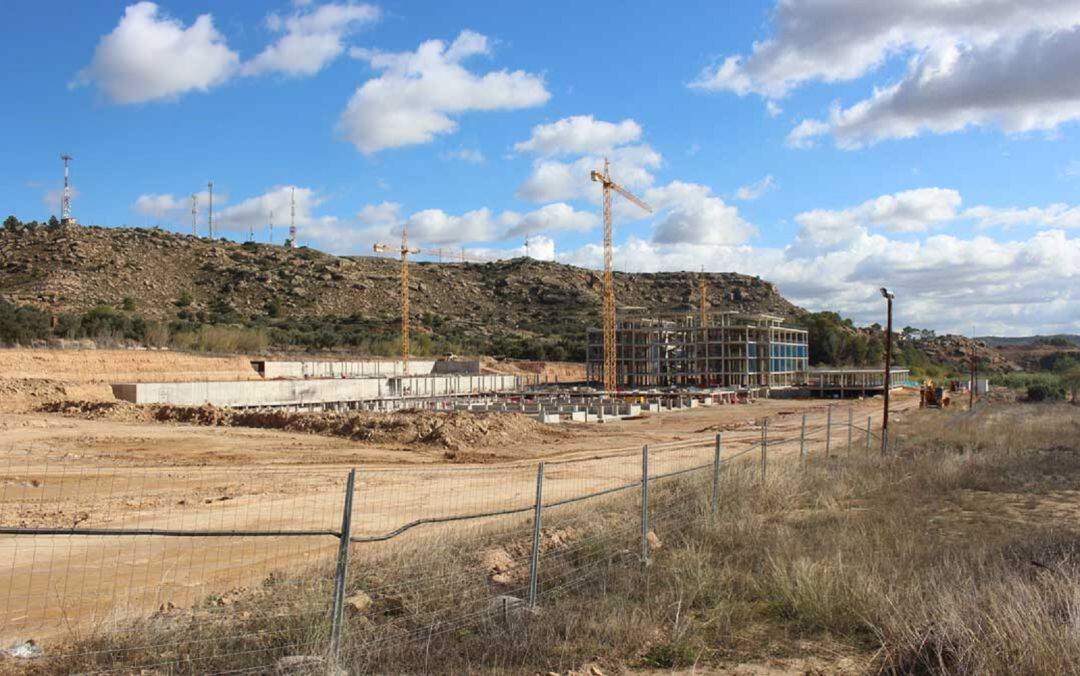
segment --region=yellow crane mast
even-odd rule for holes
[[[407,375],[409,371],[410,346],[409,301],[409,278],[408,255],[420,253],[419,249],[408,247],[407,230],[403,225],[401,243],[399,248],[400,258],[401,334],[401,344],[403,368],[403,373]],[[394,250],[394,245],[377,243],[372,247],[376,253]]]
[[[441,262],[444,257],[465,262],[486,262],[491,259],[474,256],[466,256],[463,249],[459,252],[446,249],[436,249],[414,248],[408,245],[407,230],[403,225],[402,230],[402,238],[400,246],[380,243],[374,244],[373,248],[376,253],[398,250],[400,257],[401,339],[401,348],[403,367],[403,372],[407,375],[409,371],[410,349],[410,314],[409,273],[408,256],[413,255],[423,255],[436,256]]]
[[[603,190],[603,223],[604,261],[602,311],[603,329],[603,387],[606,392],[614,392],[616,388],[616,338],[615,334],[616,320],[616,312],[613,273],[612,218],[612,192],[616,192],[645,211],[651,213],[652,209],[648,204],[622,187],[611,179],[609,162],[605,157],[603,173],[595,170],[591,172],[591,181],[601,183]]]
[[[708,317],[708,288],[706,279],[703,275],[699,281],[700,318],[699,321],[702,334],[702,341],[704,362],[701,377],[701,382],[703,386],[708,386],[709,361],[709,336],[707,319]]]

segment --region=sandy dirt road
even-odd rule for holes
[[[822,455],[826,401],[762,400],[753,404],[706,407],[614,423],[578,425],[564,438],[491,449],[473,449],[465,456],[478,462],[448,464],[439,448],[373,446],[330,437],[260,430],[86,420],[43,414],[0,414],[0,526],[71,529],[146,529],[253,533],[243,537],[183,537],[155,534],[122,537],[82,535],[0,535],[0,640],[49,639],[81,632],[118,618],[190,605],[212,595],[255,586],[271,572],[302,569],[332,559],[338,540],[327,533],[293,537],[276,533],[285,529],[330,533],[339,529],[347,468],[358,467],[352,534],[362,538],[382,536],[418,519],[448,517],[507,508],[527,509],[533,499],[537,459],[546,460],[545,499],[552,501],[640,481],[640,447],[651,445],[651,475],[711,463],[713,434],[724,430],[724,458],[729,459],[761,438],[755,421],[768,417],[771,454],[796,454],[801,415],[807,414],[812,457]],[[880,425],[880,399],[838,403],[833,412],[832,452],[847,452],[847,409],[863,428],[869,415]],[[894,399],[899,416],[917,406],[917,396],[903,393]],[[430,535],[437,529],[421,525],[393,542]],[[353,552],[372,555],[385,545],[357,543]],[[862,432],[852,435],[856,452],[862,452]]]

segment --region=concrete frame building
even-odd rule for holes
[[[728,311],[705,313],[705,327],[699,313],[689,311],[664,313],[627,313],[616,324],[616,366],[618,387],[632,389],[655,387],[764,388],[793,386],[805,383],[808,366],[808,334],[806,330],[783,326],[783,318],[765,314],[747,314]],[[590,329],[587,338],[587,374],[590,381],[601,381],[603,365],[603,334],[599,329]]]

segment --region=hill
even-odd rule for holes
[[[0,229],[0,295],[15,304],[32,306],[56,315],[84,313],[103,306],[136,314],[149,321],[225,324],[264,327],[275,333],[273,342],[317,347],[352,346],[391,348],[399,319],[399,261],[365,256],[335,256],[312,249],[206,239],[154,229],[63,226]],[[478,351],[515,356],[581,357],[585,327],[599,325],[601,278],[596,271],[564,264],[520,258],[483,264],[420,262],[410,264],[411,314],[417,326],[418,351]],[[698,273],[615,273],[617,293],[621,305],[668,309],[695,308]],[[796,319],[806,313],[780,296],[774,285],[759,278],[732,273],[707,273],[712,308],[769,313]]]
[[[1032,346],[1080,347],[1080,334],[1055,334],[1053,335],[1040,335],[1016,337],[986,336],[978,339],[993,347]]]

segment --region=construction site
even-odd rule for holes
[[[702,453],[725,453],[734,458],[785,434],[786,451],[775,441],[773,454],[806,453],[809,445],[868,450],[880,429],[881,397],[895,391],[890,410],[901,417],[919,405],[902,368],[887,377],[865,370],[816,371],[810,368],[809,333],[779,314],[725,309],[717,301],[746,289],[711,289],[705,277],[688,273],[675,280],[684,303],[619,304],[613,268],[611,199],[620,196],[642,210],[651,207],[613,181],[606,166],[590,177],[602,187],[604,266],[599,274],[600,319],[581,326],[583,361],[523,360],[477,356],[414,354],[413,335],[437,331],[413,309],[411,296],[425,289],[412,280],[420,255],[474,267],[469,255],[412,246],[403,226],[400,245],[375,244],[375,252],[395,255],[394,290],[376,299],[399,316],[400,343],[395,358],[344,354],[262,353],[201,354],[169,349],[0,349],[0,461],[7,467],[0,485],[0,548],[11,554],[5,582],[0,585],[0,640],[9,641],[32,636],[50,651],[86,627],[181,609],[197,612],[206,599],[244,598],[271,576],[315,565],[332,555],[324,535],[337,536],[348,560],[350,538],[323,526],[340,505],[342,471],[349,470],[346,513],[352,514],[353,477],[360,472],[358,531],[376,544],[424,524],[446,524],[433,533],[449,533],[454,521],[500,514],[533,490],[534,463],[560,465],[548,486],[564,486],[565,504],[638,486],[637,466],[619,459],[645,448],[644,485],[649,485],[648,447],[656,448],[662,477],[702,469]],[[847,426],[833,423],[834,399],[846,399]],[[319,272],[332,283],[352,260]],[[65,201],[65,229],[78,228]],[[292,224],[288,248],[291,256],[299,233]],[[102,575],[106,567],[127,571],[121,576]],[[544,537],[536,520],[536,549]]]

